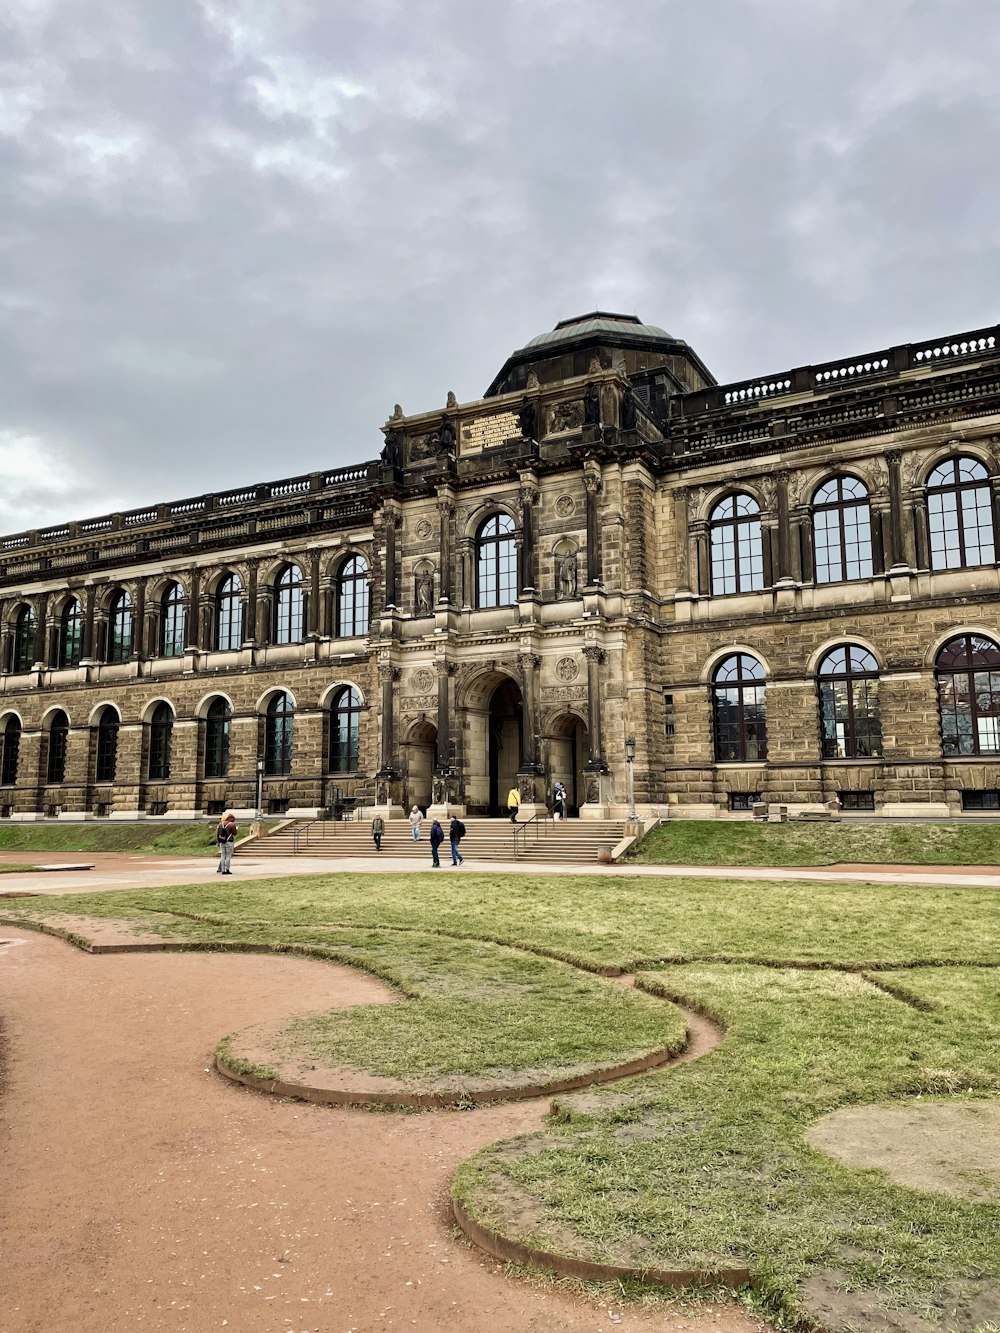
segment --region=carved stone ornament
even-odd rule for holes
[[[574,513],[576,506],[574,499],[568,495],[562,495],[557,498],[555,505],[555,511],[558,517],[562,518],[566,518],[570,516]]]
[[[424,518],[417,522],[415,529],[416,536],[421,540],[425,541],[431,538],[433,534],[433,527],[428,519]]]
[[[435,674],[430,668],[422,667],[416,670],[412,673],[410,682],[412,687],[416,692],[425,694],[430,692],[435,686]]]
[[[555,672],[559,680],[565,682],[570,682],[575,680],[579,674],[579,666],[577,661],[574,657],[566,656],[559,659],[556,664]]]
[[[550,433],[555,434],[578,429],[583,423],[583,405],[580,401],[557,404],[551,410],[551,418]]]
[[[432,432],[425,435],[415,436],[410,439],[408,457],[411,464],[429,459],[434,455],[437,436],[436,432]]]

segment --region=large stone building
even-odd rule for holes
[[[745,809],[754,798],[803,806],[839,796],[846,807],[901,815],[996,808],[1000,791],[1000,595],[996,543],[1000,511],[1000,354],[994,329],[903,346],[721,387],[686,343],[632,317],[593,313],[534,338],[509,358],[481,399],[388,420],[380,460],[18,534],[0,540],[0,810],[10,818],[197,814],[257,807],[288,813],[416,804],[495,812],[515,781],[530,809],[561,779],[582,816],[620,815],[629,804],[627,746],[634,751],[635,802],[641,812],[705,815]]]

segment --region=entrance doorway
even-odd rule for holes
[[[437,736],[437,729],[432,723],[421,721],[414,724],[402,746],[406,777],[405,808],[409,809],[415,804],[425,810],[432,802],[433,775],[434,771]]]
[[[520,766],[523,749],[522,722],[522,697],[518,684],[507,678],[494,691],[490,699],[488,719],[488,768],[489,784],[488,815],[495,816],[505,813],[507,793],[511,786],[517,786],[517,771]]]
[[[568,798],[568,815],[574,817],[579,814],[579,809],[585,798],[586,787],[583,768],[589,754],[587,729],[583,721],[571,714],[562,714],[551,722],[547,739],[548,745],[549,801],[555,782],[561,781],[567,790]]]

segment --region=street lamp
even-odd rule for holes
[[[633,821],[639,819],[635,808],[634,789],[634,762],[636,754],[636,744],[633,736],[628,736],[625,742],[625,755],[628,768],[629,802],[630,808],[629,819]]]

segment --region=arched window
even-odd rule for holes
[[[230,727],[232,716],[232,710],[227,700],[220,697],[213,700],[208,709],[206,721],[205,778],[219,778],[227,776],[229,771]]]
[[[291,771],[294,704],[290,696],[285,691],[272,696],[267,705],[265,717],[265,738],[264,757],[265,773],[272,776],[288,775]]]
[[[0,785],[11,786],[16,784],[22,727],[19,719],[12,714],[7,720],[0,738]]]
[[[982,463],[971,457],[955,457],[941,464],[932,471],[927,482],[927,505],[932,570],[961,568],[992,563],[996,559],[990,483],[987,471]]]
[[[148,776],[151,781],[166,780],[170,775],[171,742],[174,717],[173,711],[168,703],[161,701],[154,710],[149,726]]]
[[[943,755],[950,756],[994,755],[1000,752],[1000,647],[985,636],[966,634],[952,639],[943,646],[936,658]]]
[[[344,687],[335,694],[331,703],[330,720],[329,768],[334,773],[357,772],[359,765],[361,700],[357,690],[351,687]]]
[[[114,781],[117,761],[117,749],[120,720],[114,708],[107,706],[101,712],[97,726],[97,740],[95,778],[98,783],[109,783]]]
[[[216,592],[216,648],[221,651],[235,650],[241,646],[243,639],[243,608],[241,579],[235,574],[230,574],[221,581]]]
[[[724,659],[715,670],[713,681],[714,744],[716,762],[751,762],[766,760],[765,684],[763,666],[754,658],[744,653]]]
[[[71,598],[65,605],[61,614],[58,665],[62,667],[71,667],[79,664],[82,654],[82,641],[83,621],[81,604],[77,598]]]
[[[480,526],[477,536],[477,606],[487,608],[513,604],[517,599],[517,561],[513,518],[502,512],[493,515]]]
[[[109,618],[108,662],[113,663],[127,662],[131,654],[133,633],[133,614],[131,597],[127,591],[121,590],[115,594],[111,603]]]
[[[711,585],[713,594],[725,594],[760,590],[763,586],[763,557],[759,506],[749,494],[738,493],[728,497],[715,506],[710,515]]]
[[[22,606],[18,612],[14,628],[12,663],[12,672],[22,672],[30,670],[35,660],[35,633],[36,625],[34,612],[30,606]]]
[[[369,591],[367,562],[360,556],[353,556],[343,564],[337,580],[337,637],[349,637],[367,634],[369,629]]]
[[[813,511],[816,581],[822,583],[867,578],[873,574],[870,511],[867,489],[860,480],[849,476],[838,476],[824,483],[813,495]]]
[[[69,718],[63,710],[57,710],[51,717],[48,729],[48,744],[46,766],[46,784],[62,784],[65,780],[65,775],[69,730]]]
[[[878,695],[878,664],[873,655],[865,649],[854,645],[843,645],[829,652],[822,660],[818,668],[823,757],[829,759],[879,757],[882,753],[882,743]]]
[[[301,643],[303,636],[303,583],[301,570],[296,565],[289,565],[280,573],[275,585],[274,626],[274,643],[279,644]]]
[[[161,599],[161,614],[160,645],[161,655],[168,657],[179,657],[184,653],[185,641],[184,591],[180,584],[172,581],[168,586]]]

